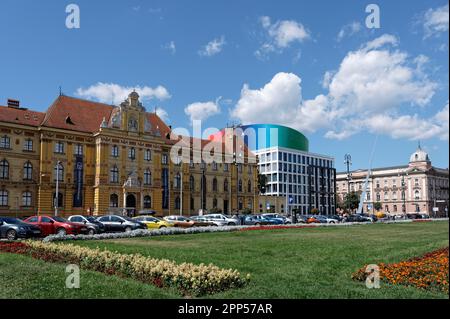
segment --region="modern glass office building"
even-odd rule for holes
[[[287,213],[295,210],[301,214],[309,214],[317,209],[319,213],[325,215],[334,214],[336,210],[335,188],[336,184],[336,171],[334,167],[334,158],[329,156],[317,154],[309,152],[309,141],[303,134],[289,127],[271,124],[239,125],[243,135],[245,143],[259,158],[258,166],[260,174],[265,175],[267,179],[266,195],[286,196]]]

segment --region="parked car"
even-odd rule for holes
[[[176,227],[186,228],[195,227],[210,226],[212,225],[210,221],[208,220],[195,220],[184,216],[176,215],[172,215],[170,216],[165,216],[163,219],[170,223],[171,223]]]
[[[267,216],[259,215],[255,215],[255,218],[259,219],[263,221],[268,221],[270,224],[275,225],[279,225],[284,224],[284,221],[282,219],[278,218],[271,218]]]
[[[129,232],[133,230],[140,229],[147,229],[147,226],[143,223],[132,219],[128,217],[115,215],[106,215],[97,218],[98,221],[105,225],[105,232]]]
[[[271,213],[265,213],[267,214],[262,214],[262,216],[267,218],[274,219],[278,219],[284,224],[290,224],[291,222],[291,220],[287,217],[279,214]]]
[[[87,229],[87,234],[91,235],[105,232],[105,228],[104,224],[98,221],[95,217],[91,216],[73,215],[67,219],[71,222],[78,223],[86,225]]]
[[[133,219],[140,222],[145,224],[146,225],[148,229],[159,229],[167,227],[174,227],[174,225],[164,220],[159,219],[155,217],[149,216],[140,216],[138,217],[134,217]]]
[[[46,236],[54,234],[63,235],[70,234],[74,235],[83,234],[87,233],[88,230],[85,224],[74,223],[67,220],[59,216],[39,215],[41,216],[32,216],[24,220],[25,223],[31,224],[39,227],[41,230],[43,236]]]
[[[273,223],[263,217],[262,219],[260,215],[259,219],[256,215],[247,215],[243,217],[244,225],[257,225],[255,226],[264,225],[270,225]]]
[[[141,210],[138,212],[138,216],[146,216],[150,215],[153,216],[157,214],[158,213],[154,210]]]
[[[204,217],[209,221],[211,221],[218,224],[218,226],[224,226],[226,225],[231,226],[235,226],[240,224],[240,221],[236,218],[232,218],[222,214],[208,214],[203,216]]]
[[[343,216],[339,215],[330,215],[329,217],[338,221],[338,222],[342,222],[343,220]]]
[[[332,216],[319,215],[314,217],[322,223],[333,224],[337,224],[339,221],[337,219],[330,217]]]
[[[372,219],[368,217],[361,215],[357,214],[353,214],[346,217],[344,221],[347,222],[372,222]]]
[[[195,222],[194,226],[219,226],[218,224],[214,222],[209,220],[203,216],[190,216],[190,219],[194,221]]]
[[[321,220],[316,216],[309,216],[306,221],[307,224],[316,223],[321,223]],[[322,221],[323,223],[323,220]]]
[[[0,238],[6,238],[9,240],[14,240],[18,238],[27,238],[40,237],[42,232],[38,226],[28,224],[19,219],[15,218],[7,217],[0,217]]]
[[[309,217],[305,215],[297,215],[296,218],[296,222],[299,223],[307,223],[307,220]]]

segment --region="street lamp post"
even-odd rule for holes
[[[61,163],[60,161],[57,161],[56,168],[56,188],[55,197],[54,210],[55,216],[58,216],[59,198],[59,170]]]
[[[402,192],[403,207],[402,211],[404,215],[405,218],[406,216],[406,210],[407,212],[406,205],[406,189],[405,176],[406,176],[409,174],[405,171],[401,171],[402,174],[399,173],[399,177],[401,174],[402,180],[401,178]]]
[[[351,155],[349,154],[345,154],[344,157],[344,164],[346,165],[347,171],[347,196],[349,196],[350,192],[350,182],[351,176],[350,171],[350,167],[352,164],[351,159],[352,161]],[[348,209],[351,207],[347,207]]]

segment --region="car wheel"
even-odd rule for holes
[[[335,224],[335,222],[334,221],[330,221],[330,224]]]
[[[132,228],[128,226],[125,228],[125,232],[131,232],[132,230]]]
[[[160,229],[165,228],[167,227],[163,225],[158,228]]]
[[[255,223],[256,226],[261,226],[261,224],[259,223]]]
[[[230,222],[229,221],[228,226],[236,226],[236,224],[232,222]]]
[[[67,233],[67,231],[63,228],[59,228],[56,233],[57,233],[57,235],[65,236]]]
[[[17,234],[16,231],[11,229],[12,230],[7,231],[6,236],[7,239],[10,240],[15,240],[17,238]]]
[[[95,230],[93,229],[89,229],[88,231],[88,235],[94,235],[95,234]]]

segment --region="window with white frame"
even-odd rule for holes
[[[31,163],[30,162],[26,162],[24,165],[23,170],[23,179],[26,180],[32,180],[32,174],[33,168]]]
[[[8,191],[4,190],[0,190],[0,206],[8,206]]]
[[[128,154],[128,158],[132,160],[135,160],[136,158],[136,149],[134,147],[130,147],[132,148],[129,148]]]
[[[10,138],[6,135],[5,135],[0,138],[0,148],[3,149],[10,149],[11,147],[10,142]]]
[[[152,154],[150,149],[146,149],[148,150],[145,150],[144,155],[144,160],[149,161],[153,160],[152,159]]]
[[[144,184],[147,185],[151,185],[152,183],[152,175],[150,169],[146,169],[144,172]]]
[[[31,207],[32,203],[32,196],[31,192],[27,191],[24,191],[22,195],[22,206],[27,207]]]
[[[77,155],[83,155],[83,145],[81,144],[75,144],[74,147],[74,154]]]
[[[26,139],[24,140],[23,149],[25,151],[33,151],[33,140],[31,139]]]
[[[9,177],[9,163],[6,159],[2,159],[4,160],[0,161],[0,179],[8,179]]]
[[[65,153],[64,152],[64,142],[58,141],[56,141],[54,145],[54,153],[61,154]]]
[[[113,157],[117,157],[115,158],[119,157],[119,147],[117,145],[113,145],[111,149],[111,156]]]
[[[113,183],[118,183],[119,181],[119,170],[117,166],[113,166],[110,171],[110,182]]]

